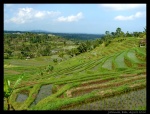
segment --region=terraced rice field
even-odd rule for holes
[[[122,53],[118,56],[115,58],[115,61],[117,65],[117,68],[127,68],[127,66],[124,61],[124,58],[125,52]]]
[[[104,64],[103,63],[102,67],[107,69],[109,70],[112,70],[112,63],[113,57],[110,57],[110,58],[106,60]]]
[[[134,107],[139,107],[146,106],[146,89],[140,89],[142,90],[134,91],[127,93],[119,95],[114,96],[109,98],[105,98],[101,100],[95,101],[91,103],[88,103],[73,107],[72,107],[65,109],[62,110],[133,110],[137,109]]]
[[[40,89],[36,98],[32,104],[30,105],[32,106],[36,105],[40,100],[52,94],[52,85],[50,84],[48,85],[43,85]]]
[[[25,94],[18,94],[16,101],[17,102],[23,102],[29,97]]]
[[[93,56],[94,59],[85,60],[85,62],[80,62],[84,59],[85,55],[80,55],[76,58],[71,59],[68,61],[78,61],[72,64],[68,67],[66,66],[61,68],[59,67],[63,66],[66,62],[56,65],[56,69],[52,72],[48,74],[40,75],[35,74],[31,75],[30,80],[23,81],[13,93],[10,99],[12,103],[17,110],[133,110],[138,109],[138,107],[142,106],[146,107],[146,60],[140,60],[136,53],[145,53],[146,48],[141,49],[137,47],[130,48],[134,42],[134,40],[128,40],[132,42],[130,43],[126,41],[122,43],[130,45],[124,45],[121,49],[121,43],[115,50],[111,49],[111,47],[107,47],[104,51],[101,50],[102,57],[97,58],[97,56]],[[28,90],[28,97],[24,99],[22,103],[18,103],[17,98],[21,93],[22,89]],[[133,66],[129,66],[125,61],[126,56],[129,63],[133,64]],[[134,64],[141,64],[144,66],[140,67]],[[98,48],[95,53],[99,54]],[[79,63],[79,57],[82,57]],[[147,54],[143,54],[144,57]],[[125,68],[121,70],[120,68]],[[92,51],[89,55],[91,55]]]
[[[127,54],[127,55],[130,59],[136,63],[140,63],[141,61],[137,58],[135,54],[135,50],[129,50]]]
[[[97,80],[94,82],[87,83],[87,86],[83,85],[85,86],[82,85],[82,86],[72,90],[72,92],[71,90],[72,96],[79,96],[85,94],[83,93],[88,93],[93,91],[95,90],[99,90],[97,91],[101,90],[105,90],[106,88],[108,89],[115,86],[123,85],[124,83],[126,84],[136,81],[138,79],[145,79],[145,76],[142,75],[142,76],[137,75],[139,76],[137,77],[132,76],[134,77],[128,77],[126,78],[122,76],[121,75],[119,79],[118,79],[111,77],[106,80]]]

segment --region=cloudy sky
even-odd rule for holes
[[[44,30],[52,32],[78,33],[89,33],[104,34],[105,32],[106,31],[115,32],[117,27],[121,28],[123,32],[128,32],[143,31],[146,26],[146,4],[4,4],[4,30]]]

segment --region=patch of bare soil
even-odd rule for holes
[[[59,98],[65,98],[64,94],[60,95],[62,96],[59,96]]]
[[[83,83],[82,82],[81,87],[85,86],[89,86],[91,83],[91,85],[94,84],[99,84],[107,82],[114,79],[115,78],[113,78],[104,80],[103,79],[99,80],[95,80],[90,82]]]
[[[130,77],[137,76],[137,74],[122,74],[119,76],[124,77]]]
[[[138,74],[123,74],[119,75],[121,76],[121,78],[134,77],[142,75],[146,75],[146,72],[142,72]]]
[[[21,82],[18,87],[31,86],[37,84],[38,84],[38,82],[32,81],[29,81],[25,82]]]
[[[138,68],[143,68],[144,67],[145,69],[146,65],[147,64],[138,64]]]
[[[71,97],[75,97],[89,93],[93,91],[93,90],[100,89],[98,90],[107,88],[111,87],[115,87],[123,85],[126,83],[128,83],[132,82],[136,80],[145,78],[145,75],[142,76],[138,77],[134,77],[131,79],[125,79],[124,81],[120,82],[116,82],[109,84],[103,84],[95,86],[91,87],[93,86],[89,87],[91,86],[84,88],[86,87],[80,88],[82,87],[78,88],[77,88],[71,91],[72,90],[68,91],[70,94],[66,96]]]
[[[29,90],[21,90],[20,93],[24,94],[29,95]]]

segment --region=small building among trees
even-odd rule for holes
[[[146,46],[146,39],[142,39],[139,43],[139,47]]]
[[[27,55],[26,60],[30,59],[30,56],[28,56]]]

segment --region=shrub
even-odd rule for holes
[[[23,59],[24,58],[21,52],[19,51],[15,51],[14,53],[13,51],[13,56],[18,59]]]
[[[53,71],[54,67],[52,65],[48,65],[47,69],[46,67],[46,72]]]
[[[60,52],[58,56],[62,58],[64,57],[64,53],[62,52]]]
[[[105,46],[107,46],[112,42],[109,40],[105,42]]]
[[[57,59],[53,59],[53,62],[56,63],[59,61]]]

